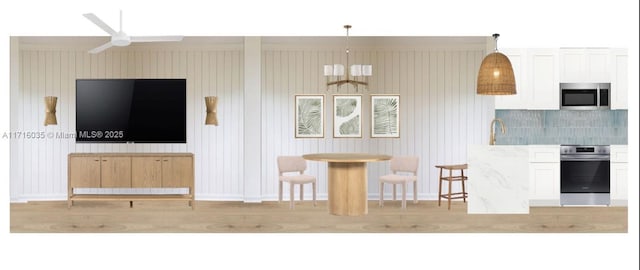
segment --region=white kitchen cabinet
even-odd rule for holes
[[[526,109],[529,96],[529,87],[526,86],[526,80],[525,76],[526,68],[526,57],[527,53],[526,49],[504,49],[500,51],[507,56],[512,64],[516,85],[516,95],[501,95],[495,97],[495,109]]]
[[[627,145],[612,145],[611,148],[610,173],[610,187],[611,205],[615,206],[619,205],[626,206],[628,198],[628,174],[627,151]]]
[[[529,200],[531,206],[560,206],[560,146],[556,145],[529,145]]]
[[[510,96],[497,96],[495,103],[496,109],[510,109],[555,110],[559,109],[559,58],[557,49],[506,49],[502,51],[510,60],[513,66],[516,85],[517,94]]]
[[[591,82],[595,82],[599,83],[611,81],[610,70],[610,49],[576,48],[568,48],[566,49],[560,49],[560,81],[564,83]]]
[[[611,70],[610,74],[611,80],[611,109],[628,109],[628,55],[626,49],[613,49],[611,52]]]
[[[528,51],[528,65],[529,70],[527,75],[530,98],[526,109],[543,110],[559,110],[559,61],[558,50],[552,49],[533,49]]]

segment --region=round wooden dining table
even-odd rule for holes
[[[367,171],[366,163],[369,162],[390,160],[392,156],[386,155],[359,153],[319,153],[303,155],[302,157],[307,160],[328,162],[328,209],[330,214],[342,216],[361,216],[368,214],[367,191]]]

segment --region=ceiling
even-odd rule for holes
[[[349,48],[356,48],[421,47],[455,48],[460,47],[470,47],[485,48],[488,38],[479,36],[455,37],[380,36],[370,37],[352,37],[349,37]],[[99,37],[75,36],[20,36],[20,44],[25,45],[51,47],[67,46],[82,47],[90,47],[99,45],[108,41],[109,37],[105,36]],[[346,46],[346,38],[343,36],[324,36],[310,37],[282,36],[276,37],[274,36],[262,37],[263,45],[268,46],[272,45],[277,46],[308,47],[333,47],[342,48]],[[236,36],[186,36],[181,43],[139,43],[130,45],[130,47],[146,47],[191,46],[224,45],[234,45],[243,44],[245,38]]]

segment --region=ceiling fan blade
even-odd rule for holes
[[[104,44],[89,51],[89,53],[94,54],[100,53],[100,52],[105,50],[113,46],[111,42],[108,42]]]
[[[173,42],[182,41],[183,37],[184,36],[133,36],[135,37],[131,37],[131,42]]]
[[[114,30],[103,21],[95,15],[92,13],[87,13],[82,15],[84,16],[95,24],[106,32],[113,36],[117,34],[118,33]]]

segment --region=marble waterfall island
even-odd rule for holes
[[[468,178],[467,182],[468,196],[467,213],[472,214],[529,214],[529,196],[528,165],[529,151],[528,146],[492,145],[470,145],[468,149]]]

